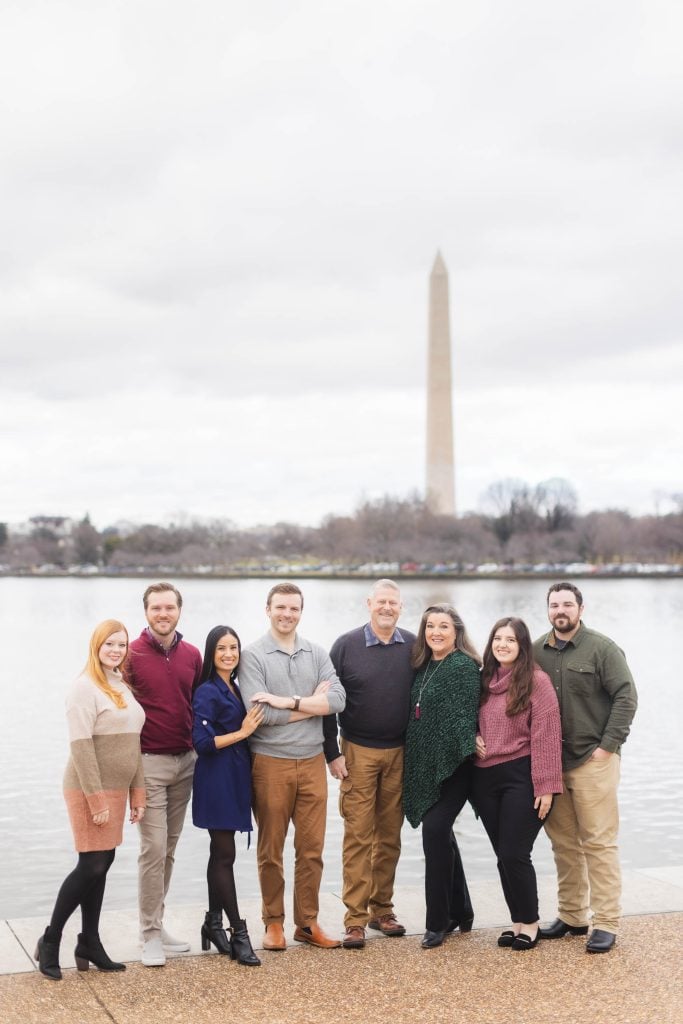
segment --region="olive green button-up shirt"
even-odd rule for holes
[[[637,691],[623,652],[612,640],[581,623],[578,631],[562,650],[556,648],[554,630],[534,642],[534,656],[537,663],[549,675],[557,694],[561,712],[563,745],[563,769],[567,771],[585,762],[597,747],[618,754],[628,735],[637,705]]]

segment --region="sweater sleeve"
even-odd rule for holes
[[[239,667],[239,685],[245,707],[249,710],[252,705],[251,701],[254,694],[263,691],[270,692],[266,680],[265,666],[260,655],[256,651],[244,650],[241,655]],[[263,712],[262,726],[280,726],[289,724],[290,716],[290,710],[276,709],[266,703],[260,705]]]
[[[562,740],[560,715],[558,701],[552,684],[545,672],[536,671],[534,675],[534,687],[530,703],[531,711],[530,736],[531,752],[531,773],[535,798],[550,793],[563,793],[562,772]]]
[[[327,764],[341,756],[338,738],[338,722],[337,715],[331,713],[323,718],[323,750]],[[344,648],[341,636],[334,643],[330,651],[330,658],[338,678],[342,675]]]
[[[141,749],[138,755],[138,761],[134,777],[129,788],[129,803],[131,808],[136,807],[146,807],[146,791],[142,755]]]
[[[92,814],[98,814],[108,809],[108,800],[104,792],[93,739],[95,724],[97,717],[96,691],[94,684],[82,679],[76,682],[66,697],[66,715],[72,761],[82,790]]]
[[[324,681],[330,681],[331,685],[326,695],[329,703],[330,714],[337,714],[344,710],[346,702],[346,697],[344,689],[338,677],[330,657],[323,648],[318,648],[318,675],[317,684]]]

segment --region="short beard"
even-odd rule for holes
[[[574,623],[568,622],[568,625],[565,627],[559,627],[555,623],[553,627],[555,634],[562,635],[573,631],[578,623]]]

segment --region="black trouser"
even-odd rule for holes
[[[422,838],[425,862],[426,929],[432,931],[446,931],[453,921],[458,924],[474,915],[457,842],[453,830],[453,824],[469,796],[472,766],[469,760],[461,765],[442,785],[439,799],[426,813],[422,822]]]
[[[543,823],[535,810],[530,758],[528,756],[490,767],[482,768],[475,767],[473,772],[472,801],[481,818],[498,859],[497,864],[504,895],[513,922],[531,924],[539,919],[536,875],[531,859],[532,848]]]

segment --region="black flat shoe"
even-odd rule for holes
[[[590,953],[604,953],[610,951],[614,946],[616,942],[616,935],[610,932],[598,929],[594,929],[586,945],[586,951]]]
[[[447,931],[435,931],[427,930],[424,934],[421,944],[422,948],[435,948],[443,944],[447,933]]]
[[[512,950],[519,951],[523,951],[535,948],[541,938],[540,927],[533,939],[528,935],[524,933],[519,933],[513,940],[510,947]]]
[[[511,947],[516,937],[514,931],[510,930],[504,930],[498,938],[497,943],[498,947]]]
[[[570,926],[557,917],[553,922],[545,928],[540,929],[541,936],[545,939],[554,939],[563,937],[568,934],[575,936],[578,935],[586,935],[588,932],[588,926]]]
[[[448,923],[450,924],[446,930],[448,934],[458,930],[463,934],[472,931],[474,916],[469,916],[458,920],[453,919]]]

